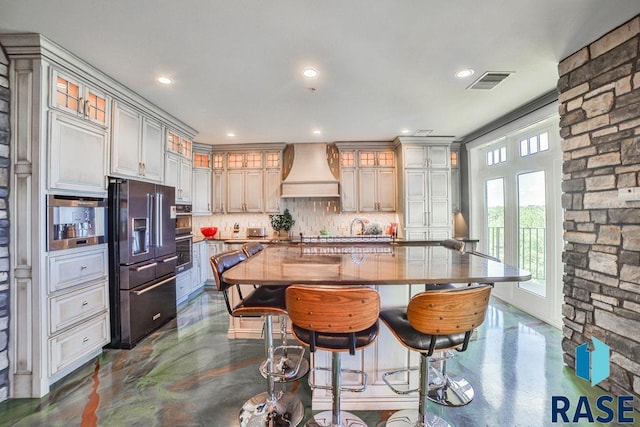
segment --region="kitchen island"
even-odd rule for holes
[[[395,306],[405,306],[412,296],[424,290],[424,284],[517,282],[531,279],[526,271],[472,254],[455,251],[439,245],[358,244],[352,243],[340,245],[320,244],[269,245],[260,253],[224,273],[224,278],[228,283],[245,285],[282,286],[293,284],[346,286],[351,285],[365,285],[373,287],[380,293],[382,309]],[[343,393],[341,406],[346,410],[405,409],[416,408],[418,395],[395,395],[381,379],[382,373],[417,365],[417,354],[401,346],[389,331],[382,325],[377,342],[353,356],[345,355],[343,359],[343,369],[362,369],[369,375],[369,383],[364,393]],[[325,390],[315,390],[313,394],[313,411],[331,408],[331,393]],[[319,351],[311,355],[311,366],[330,367],[331,356],[329,352]],[[261,323],[254,323],[250,334],[244,334],[242,330],[230,332],[230,336],[260,338]],[[415,372],[400,380],[399,387],[415,388],[418,378]],[[315,380],[321,384],[329,384],[330,375],[318,374]],[[350,380],[349,375],[344,375],[345,383]]]

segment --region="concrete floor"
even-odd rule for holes
[[[43,399],[12,399],[0,404],[0,426],[202,426],[225,427],[238,426],[238,410],[247,399],[265,389],[265,382],[256,369],[264,353],[262,340],[229,340],[226,336],[228,318],[222,297],[214,291],[208,290],[181,308],[177,318],[141,342],[132,350],[106,350],[99,358],[57,383]],[[605,392],[576,377],[573,370],[563,364],[560,331],[493,298],[487,316],[467,351],[459,354],[448,366],[449,370],[463,375],[475,387],[476,397],[467,406],[448,408],[430,404],[428,410],[442,417],[453,426],[551,426],[551,400],[554,395],[566,396],[576,406],[580,395],[587,395],[592,402]],[[287,385],[286,389],[296,394],[306,407],[303,422],[311,418],[311,394],[305,379]],[[382,427],[392,412],[381,407],[381,411],[352,411],[370,426]],[[640,423],[640,414],[634,412],[636,423]]]

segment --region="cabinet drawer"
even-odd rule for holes
[[[53,334],[81,321],[108,309],[108,284],[106,280],[86,288],[49,299],[50,319],[50,332]]]
[[[86,355],[103,346],[109,342],[109,324],[108,311],[101,315],[53,338],[49,340],[49,353],[50,355],[49,374],[52,375]]]
[[[76,285],[95,280],[106,279],[108,274],[108,258],[106,244],[105,247],[97,250],[85,251],[78,253],[49,257],[49,292],[53,292],[68,288]]]

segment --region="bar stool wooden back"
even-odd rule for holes
[[[367,383],[366,373],[360,371],[341,369],[341,352],[348,352],[352,355],[371,344],[377,339],[379,329],[378,320],[380,301],[377,291],[367,287],[317,287],[293,285],[286,289],[286,305],[293,327],[293,335],[301,343],[309,347],[310,351],[314,352],[318,349],[332,352],[331,386],[322,386],[315,383],[314,370],[329,370],[315,367],[309,377],[309,384],[312,389],[332,389],[332,411],[326,411],[315,415],[314,420],[307,425],[322,426],[365,426],[364,422],[354,415],[340,410],[340,391],[364,391]],[[359,373],[361,380],[357,387],[342,386],[341,372]]]
[[[284,315],[279,315],[280,323],[281,345],[273,348],[274,372],[273,370],[275,382],[289,382],[297,380],[301,378],[308,373],[309,367],[309,363],[304,356],[304,349],[287,345],[287,322],[288,316]],[[242,246],[242,252],[249,258],[256,255],[264,250],[264,246],[258,242],[245,242]],[[266,378],[269,372],[269,357],[260,366],[261,375]],[[267,292],[271,291],[280,293],[284,296],[285,287],[264,287],[263,291]],[[265,319],[265,327],[269,327],[266,323],[272,321],[269,319]],[[265,352],[269,355],[271,351],[268,347]],[[266,341],[264,345],[270,345]],[[258,287],[254,285],[254,289]]]
[[[445,291],[432,291],[424,292],[413,297],[406,308],[396,308],[384,310],[380,313],[380,317],[402,345],[409,349],[420,353],[420,377],[419,388],[415,390],[400,390],[390,383],[389,377],[400,372],[406,372],[408,368],[383,374],[383,380],[397,394],[406,394],[415,391],[420,393],[418,410],[405,410],[394,413],[387,422],[387,426],[421,426],[425,425],[441,427],[450,425],[440,417],[427,413],[429,378],[428,359],[436,351],[452,349],[463,351],[467,349],[473,330],[483,323],[489,300],[491,289],[490,285],[480,285],[476,287]]]
[[[301,401],[292,393],[276,392],[275,387],[276,378],[279,374],[275,370],[272,323],[271,319],[273,315],[286,315],[284,295],[284,288],[278,292],[277,288],[269,289],[262,287],[255,288],[247,295],[243,295],[239,285],[231,285],[224,280],[223,273],[229,269],[246,260],[247,256],[240,250],[224,252],[210,257],[210,263],[213,271],[217,289],[224,293],[224,297],[229,314],[235,317],[258,317],[263,316],[265,320],[265,352],[267,353],[266,370],[267,391],[254,396],[245,403],[240,411],[239,418],[241,426],[256,426],[297,425],[302,419],[304,415],[304,407]],[[236,304],[232,304],[229,293],[235,288],[241,300]],[[303,352],[303,347],[297,347]]]

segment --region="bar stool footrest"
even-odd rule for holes
[[[340,391],[355,392],[362,392],[366,390],[368,379],[366,372],[361,370],[345,369],[340,369],[341,375],[344,373],[357,374],[360,376],[361,380],[359,383],[353,385],[345,386],[344,385],[340,387]],[[316,371],[320,371],[327,372],[331,373],[333,371],[329,368],[321,367],[317,367],[310,370],[310,374],[308,378],[308,383],[311,389],[332,390],[332,386],[318,385],[315,380]]]
[[[389,381],[388,377],[401,373],[408,373],[416,371],[419,371],[419,367],[410,367],[407,368],[386,372],[382,374],[382,378],[386,385],[395,393],[401,395],[405,395],[417,392],[419,392],[419,388],[407,389],[400,389],[395,386]],[[430,371],[429,378],[429,391],[442,388],[445,383],[445,379],[441,373],[429,366]]]
[[[265,379],[270,374],[276,382],[285,382],[297,380],[305,375],[309,369],[309,362],[304,358],[305,348],[301,346],[279,346],[274,348],[274,363],[276,368],[276,372],[269,372],[269,359],[263,361],[260,367],[260,373]]]

